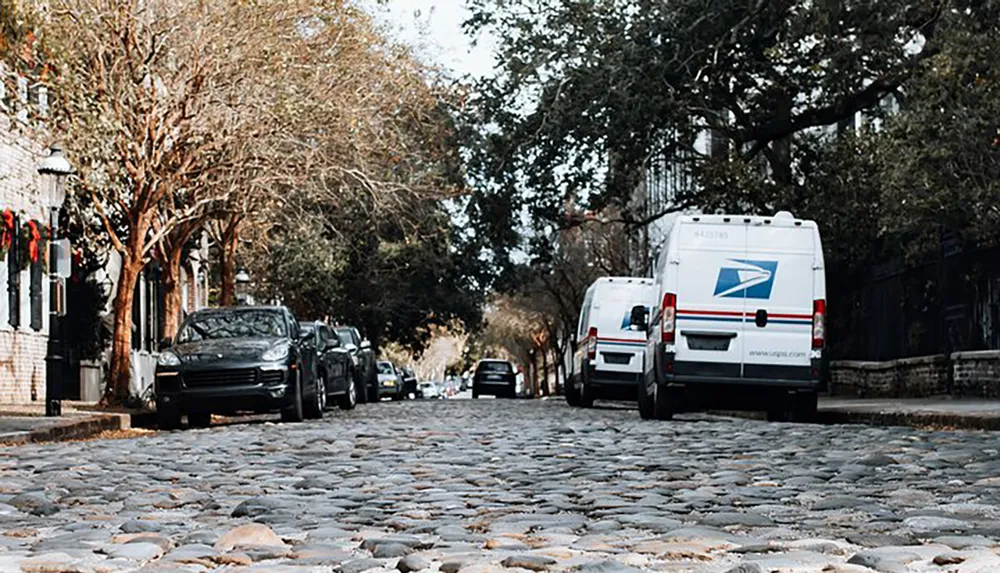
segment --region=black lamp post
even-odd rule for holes
[[[42,160],[37,169],[50,195],[51,205],[49,243],[49,270],[50,292],[49,332],[46,361],[46,416],[61,416],[62,383],[65,370],[65,351],[61,329],[61,318],[66,312],[62,303],[63,289],[62,279],[58,276],[56,266],[61,255],[56,241],[59,237],[59,212],[65,200],[66,194],[66,180],[73,172],[72,166],[64,156],[62,146],[52,145],[49,151],[49,155]]]

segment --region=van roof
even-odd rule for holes
[[[790,212],[782,211],[772,216],[737,214],[685,215],[680,218],[683,223],[699,223],[697,222],[716,224],[759,224],[781,227],[797,227],[816,228],[815,222],[810,220],[797,219]]]
[[[599,283],[634,284],[649,285],[653,285],[655,281],[651,278],[641,277],[601,277],[595,282]]]

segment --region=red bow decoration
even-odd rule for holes
[[[39,243],[41,236],[36,222],[32,220],[28,222],[29,232],[29,257],[32,263],[38,262],[39,258]]]
[[[2,214],[3,220],[3,227],[0,231],[0,252],[4,253],[8,251],[12,244],[14,229],[14,215],[10,209],[5,209]]]

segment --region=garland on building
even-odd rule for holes
[[[0,261],[6,256],[13,243],[14,235],[16,231],[14,221],[14,214],[9,208],[2,211],[2,218],[0,218]]]
[[[23,271],[33,264],[45,259],[45,255],[48,242],[48,230],[44,225],[34,220],[29,220],[22,227],[22,233],[20,242],[19,262]]]

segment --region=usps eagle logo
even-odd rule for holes
[[[778,263],[777,261],[757,261],[730,259],[731,266],[725,266],[720,269],[715,288],[714,296],[720,298],[770,299]]]

